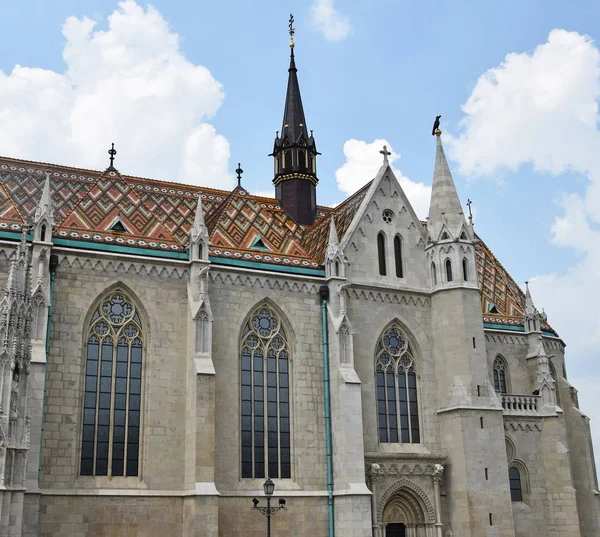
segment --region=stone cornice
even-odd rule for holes
[[[298,277],[282,276],[278,276],[274,274],[265,275],[253,273],[236,273],[236,271],[229,272],[221,271],[221,267],[213,267],[208,277],[212,283],[236,286],[244,286],[256,288],[266,288],[272,290],[277,290],[303,293],[317,295],[321,282],[310,278],[298,280]]]
[[[428,460],[442,462],[448,457],[442,453],[396,453],[374,452],[365,452],[365,461],[369,462],[385,460],[391,461],[392,460]]]
[[[431,301],[429,297],[413,293],[407,290],[383,290],[383,288],[376,287],[356,286],[353,284],[347,291],[350,298],[379,302],[399,304],[410,306],[431,307]]]

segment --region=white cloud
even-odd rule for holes
[[[69,17],[63,24],[65,73],[16,65],[9,75],[0,71],[0,123],[11,128],[0,129],[0,145],[4,154],[77,166],[103,169],[108,165],[107,149],[113,141],[118,152],[115,164],[121,172],[189,183],[226,188],[234,183],[227,169],[230,145],[207,121],[216,113],[225,98],[222,86],[205,67],[193,64],[184,57],[179,46],[179,37],[152,6],[145,9],[132,0],[121,2],[109,17],[107,30],[95,30],[96,23],[88,18]]]
[[[310,8],[311,22],[314,30],[322,34],[328,41],[341,41],[350,35],[352,31],[352,26],[348,17],[339,12],[335,7],[332,0],[315,0]]]
[[[565,192],[559,202],[564,214],[556,218],[551,228],[553,243],[562,247],[575,249],[578,255],[565,273],[540,274],[530,282],[536,305],[545,307],[550,322],[567,342],[567,366],[572,384],[584,387],[579,393],[582,410],[589,413],[596,410],[600,404],[599,391],[590,389],[589,378],[600,380],[600,365],[596,359],[600,342],[600,271],[600,230],[598,226],[600,219],[600,137],[598,104],[600,100],[600,52],[589,37],[564,30],[552,30],[547,41],[530,53],[508,53],[503,63],[481,76],[463,108],[465,114],[459,136],[451,140],[450,153],[460,164],[463,174],[488,175],[504,168],[516,170],[524,164],[531,164],[534,170],[556,175],[568,171],[578,172],[588,181],[583,195]],[[600,422],[592,421],[596,451],[600,461]]]
[[[397,168],[393,166],[394,162],[400,158],[400,154],[393,151],[390,144],[385,139],[378,139],[370,143],[350,138],[344,145],[343,149],[346,161],[335,173],[338,189],[347,194],[352,194],[373,178],[382,163],[381,149],[385,144],[391,153],[388,157],[393,170],[416,213],[418,217],[424,219],[428,213],[431,194],[431,187],[411,180],[404,176]]]

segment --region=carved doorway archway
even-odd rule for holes
[[[379,501],[377,520],[379,531],[378,535],[382,537],[434,537],[436,532],[434,509],[425,492],[414,483],[405,479],[401,479],[388,488]]]

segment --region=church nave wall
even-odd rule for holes
[[[56,272],[50,349],[48,365],[42,463],[42,487],[53,489],[90,488],[127,488],[180,489],[183,484],[182,458],[173,455],[183,451],[183,422],[185,408],[181,388],[186,369],[186,342],[187,334],[185,281],[176,278],[142,277],[131,272],[75,267],[63,258]],[[142,479],[135,477],[105,477],[79,476],[82,441],[82,424],[87,337],[93,309],[114,290],[122,290],[132,300],[140,314],[143,332],[140,445],[140,464]]]

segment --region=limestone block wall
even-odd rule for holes
[[[546,520],[548,506],[547,501],[546,471],[540,447],[542,440],[542,434],[543,424],[541,419],[531,419],[505,418],[505,431],[507,440],[507,463],[505,471],[508,472],[508,466],[515,466],[520,472],[523,497],[523,502],[513,502],[513,514],[516,537],[543,537],[547,535]]]

